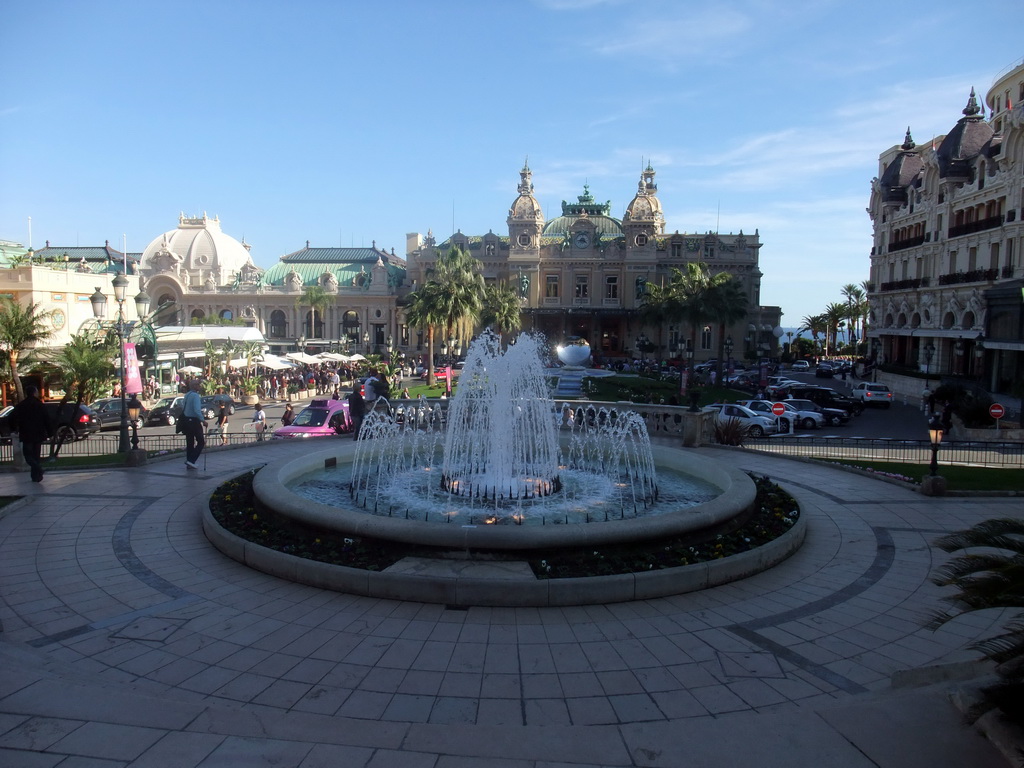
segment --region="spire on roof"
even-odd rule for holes
[[[977,101],[974,86],[971,89],[969,98],[967,104],[962,113],[968,117],[974,117],[978,115],[981,110]]]
[[[904,142],[901,147],[904,151],[909,151],[915,148],[916,145],[913,140],[911,136],[910,127],[908,126]]]

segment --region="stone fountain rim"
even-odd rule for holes
[[[604,522],[576,523],[551,525],[497,526],[480,525],[473,527],[382,517],[311,501],[289,490],[286,483],[300,476],[332,464],[350,463],[356,448],[353,440],[348,444],[309,454],[275,466],[265,466],[254,476],[253,489],[259,506],[282,519],[308,529],[327,531],[339,535],[462,550],[497,550],[522,552],[563,548],[578,548],[672,537],[707,529],[726,522],[750,508],[756,497],[755,484],[743,471],[722,462],[697,455],[684,449],[654,446],[656,466],[699,477],[722,490],[717,497],[705,503],[654,516]]]

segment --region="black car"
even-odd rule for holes
[[[57,434],[64,441],[86,439],[89,435],[99,431],[100,427],[100,420],[93,410],[88,406],[84,405],[76,406],[75,402],[47,401],[44,405]],[[11,439],[11,431],[8,416],[10,412],[10,406],[0,416],[0,438],[6,442]]]
[[[100,422],[100,429],[115,429],[120,427],[121,419],[121,399],[119,398],[107,398],[95,401],[90,406],[96,414]],[[147,422],[148,413],[144,407],[141,409],[139,421],[135,426],[140,427]]]
[[[184,399],[183,395],[171,396],[162,398],[150,411],[145,421],[146,425],[168,425],[173,426],[181,415],[183,409]]]
[[[827,362],[820,362],[815,369],[815,378],[833,378],[837,372],[833,365]]]
[[[201,404],[205,418],[210,419],[216,418],[219,412],[221,401],[227,406],[228,415],[234,415],[235,410],[233,401],[231,397],[225,394],[215,394],[201,397]]]
[[[852,416],[860,415],[864,409],[863,404],[851,398],[844,396],[829,388],[811,385],[789,387],[784,394],[793,398],[810,400],[822,406],[822,407],[840,409]]]
[[[838,426],[846,424],[850,420],[850,415],[847,411],[836,408],[824,407],[813,401],[808,399],[791,399],[786,399],[786,402],[799,410],[816,411],[822,415],[825,424],[832,426]]]

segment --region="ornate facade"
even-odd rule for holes
[[[180,216],[178,227],[154,239],[141,255],[139,270],[155,306],[173,301],[179,324],[210,316],[242,320],[261,331],[273,353],[294,350],[301,341],[312,353],[331,350],[366,351],[380,350],[397,331],[396,300],[405,283],[405,260],[375,248],[312,248],[307,240],[306,247],[281,258],[278,264],[266,270],[256,267],[249,256],[249,246],[222,233],[218,218]],[[314,313],[298,300],[308,286],[320,286],[332,300],[325,313]]]
[[[705,262],[713,273],[729,272],[742,282],[750,310],[746,319],[725,331],[735,342],[734,356],[777,354],[778,336],[772,332],[780,324],[781,308],[760,306],[759,234],[667,234],[653,169],[649,164],[641,175],[636,192],[620,220],[612,216],[610,203],[597,203],[587,186],[575,202],[562,202],[561,215],[547,222],[535,195],[531,169],[525,165],[520,172],[520,183],[506,220],[507,235],[488,234],[477,236],[457,232],[439,245],[429,232],[425,239],[412,235],[407,256],[410,281],[423,283],[438,254],[458,245],[478,258],[486,282],[507,282],[519,287],[525,329],[541,331],[555,342],[574,336],[586,339],[597,357],[639,356],[636,339],[642,334],[649,340],[648,356],[672,357],[679,341],[689,337],[689,329],[667,323],[645,325],[638,314],[648,285],[669,281],[672,267],[684,269],[689,262]],[[700,328],[696,360],[708,359],[718,347],[717,327]]]
[[[888,150],[879,157],[879,175],[873,180],[868,211],[874,226],[869,292],[872,350],[883,362],[975,382],[994,392],[1010,392],[1024,377],[1024,314],[1022,310],[1024,225],[1021,220],[1024,189],[1024,62],[998,77],[984,99],[990,113],[988,120],[972,89],[962,116],[949,133],[922,147],[914,143],[909,127],[903,143]]]

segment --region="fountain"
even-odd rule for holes
[[[471,345],[456,394],[442,420],[442,412],[421,406],[403,407],[398,415],[382,409],[369,415],[363,425],[348,485],[351,504],[371,514],[464,523],[511,524],[587,522],[593,518],[623,517],[651,509],[659,494],[649,438],[643,420],[634,411],[596,413],[592,423],[576,423],[571,409],[557,410],[548,394],[538,352],[539,341],[524,334],[506,353],[500,350],[498,337],[486,331]],[[316,478],[311,491],[301,483],[294,486],[298,492],[329,503],[339,501],[337,478]],[[721,491],[693,480],[690,492],[692,501],[708,501]],[[567,436],[563,446],[558,434],[564,425]],[[322,498],[316,488],[327,489]]]
[[[455,397],[443,408],[444,401],[384,403],[367,416],[358,440],[325,440],[323,450],[262,468],[252,482],[258,509],[288,525],[308,531],[416,547],[417,552],[379,573],[309,561],[225,537],[206,519],[207,534],[223,552],[263,570],[307,583],[361,594],[463,605],[560,605],[638,599],[699,589],[762,571],[792,553],[802,540],[802,532],[777,544],[720,561],[651,572],[592,578],[538,579],[524,561],[551,552],[590,552],[601,546],[651,545],[667,540],[700,542],[742,524],[753,511],[756,490],[749,476],[731,465],[663,444],[652,445],[642,418],[627,406],[592,404],[585,409],[557,407],[547,390],[537,339],[523,335],[503,353],[497,337],[485,332],[471,346]]]

